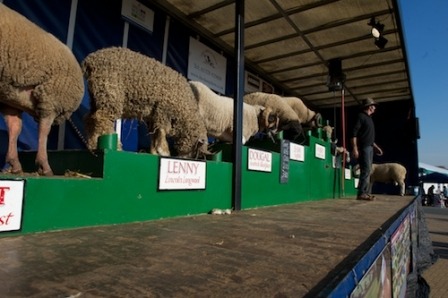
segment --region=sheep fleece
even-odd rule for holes
[[[181,74],[152,58],[125,48],[113,47],[96,51],[88,55],[82,63],[83,72],[88,82],[89,91],[91,98],[91,113],[88,117],[87,124],[89,147],[95,147],[97,137],[104,133],[110,133],[113,121],[120,118],[129,119],[136,118],[146,122],[150,131],[163,131],[160,142],[164,142],[165,135],[173,137],[175,149],[180,157],[194,157],[199,152],[207,152],[207,133],[205,125],[200,117],[196,100],[188,82]],[[150,152],[155,154],[170,155],[159,152]],[[157,143],[157,137],[153,137],[153,143]],[[89,116],[92,121],[89,125]],[[198,148],[198,144],[202,145]]]
[[[294,97],[284,97],[284,99],[288,104],[296,113],[298,115],[299,119],[302,124],[311,124],[311,123],[314,118],[316,114],[317,113],[313,111],[308,108],[300,98]]]
[[[209,136],[217,138],[224,141],[231,142],[233,141],[233,126],[234,100],[229,97],[221,96],[213,92],[209,87],[202,83],[197,81],[190,81],[191,87],[195,95],[199,105],[199,110],[208,131]],[[243,102],[243,144],[259,131],[258,116],[264,108],[260,106],[253,106]]]
[[[0,3],[0,102],[28,112],[36,118],[42,118],[55,115],[54,123],[59,124],[69,117],[80,105],[84,91],[84,85],[81,68],[69,48],[52,35],[46,32],[19,14]],[[29,90],[32,96],[22,96],[21,91]]]
[[[9,136],[8,151],[6,155],[6,163],[10,165],[9,172],[14,173],[22,173],[22,168],[18,156],[17,139],[22,127],[22,119],[19,114],[24,111],[32,115],[39,125],[38,148],[35,161],[39,168],[39,174],[51,176],[53,172],[48,162],[47,147],[48,133],[52,124],[60,124],[72,114],[80,105],[84,92],[84,82],[80,66],[70,49],[50,33],[46,32],[23,16],[0,3],[0,108],[7,124]]]
[[[382,164],[372,164],[372,168],[370,178],[370,187],[372,187],[373,183],[376,182],[388,183],[392,182],[395,184],[400,186],[400,195],[405,195],[405,179],[407,171],[405,167],[398,163],[384,163]]]
[[[244,102],[253,105],[259,105],[272,108],[273,112],[278,114],[282,122],[296,121],[300,123],[300,120],[298,116],[294,111],[287,103],[283,98],[275,94],[266,93],[260,92],[256,92],[252,93],[244,95]]]

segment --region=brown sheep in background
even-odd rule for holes
[[[300,98],[296,97],[284,97],[285,100],[291,108],[295,111],[298,116],[299,119],[302,126],[308,126],[311,128],[318,127],[322,127],[321,120],[322,122],[322,118],[321,114],[309,109]]]
[[[372,164],[372,170],[371,168],[370,179],[369,190],[370,194],[371,192],[374,182],[388,183],[392,183],[400,187],[400,195],[403,196],[405,195],[405,180],[407,172],[406,168],[402,165],[398,163],[384,163],[380,164]],[[359,177],[360,173],[359,164],[356,164],[353,170],[356,177]]]
[[[299,118],[297,114],[287,103],[283,98],[275,94],[266,93],[260,92],[255,92],[244,95],[244,102],[253,105],[260,105],[272,109],[272,111],[278,115],[279,119],[279,130],[286,130],[290,129],[293,134],[293,140],[297,139],[299,135],[303,135],[303,129]]]
[[[81,70],[79,64],[69,48],[52,35],[48,33],[21,15],[0,3],[0,111],[4,116],[8,130],[9,140],[5,163],[9,166],[8,171],[14,174],[22,174],[22,167],[18,157],[17,140],[22,128],[22,111],[26,112],[33,116],[38,123],[38,147],[35,161],[40,175],[54,175],[48,161],[47,148],[48,135],[53,124],[60,124],[69,117],[80,105],[84,92],[84,84]]]
[[[91,100],[91,109],[86,118],[86,125],[88,146],[91,150],[96,148],[98,137],[104,134],[114,133],[114,121],[118,119],[137,119],[145,122],[152,135],[150,153],[165,156],[171,156],[166,137],[172,137],[178,157],[191,158],[203,157],[209,153],[207,149],[208,143],[206,127],[199,114],[198,105],[190,86],[185,77],[176,71],[154,59],[125,48],[113,47],[96,51],[88,55],[82,63],[83,72],[88,82],[88,87]]]

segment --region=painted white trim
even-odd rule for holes
[[[78,0],[72,0],[71,5],[69,21],[69,24],[67,34],[67,38],[66,45],[71,49],[72,49],[74,36],[74,32],[76,20],[77,8],[78,4]],[[62,151],[65,147],[65,137],[66,121],[65,121],[59,125],[58,132],[58,140],[57,149]]]
[[[127,48],[128,46],[129,29],[129,22],[127,21],[125,21],[124,24],[123,39],[122,43],[122,47]]]
[[[169,32],[170,24],[170,18],[171,17],[167,16],[165,24],[164,40],[163,45],[162,60],[162,64],[166,64],[167,55],[168,47]]]
[[[78,0],[72,0],[71,7],[70,15],[69,20],[68,32],[67,37],[67,41],[66,43],[69,48],[72,49],[73,45],[74,35],[76,19],[77,12]]]
[[[123,39],[122,43],[122,47],[127,48],[128,46],[129,28],[129,22],[125,20],[124,24]],[[122,119],[119,119],[115,121],[115,132],[117,133],[118,137],[118,144],[121,144],[122,126]]]

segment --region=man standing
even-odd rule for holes
[[[369,192],[369,183],[374,151],[376,151],[378,156],[383,154],[383,153],[381,148],[375,144],[375,128],[371,116],[375,111],[377,103],[370,97],[363,101],[362,111],[358,115],[352,130],[351,138],[352,152],[353,157],[358,160],[360,170],[360,174],[358,187],[357,200],[363,200],[372,201],[376,198],[367,192]]]

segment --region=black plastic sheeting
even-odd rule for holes
[[[408,287],[407,288],[406,297],[425,298],[429,297],[430,291],[430,286],[422,276],[423,272],[437,261],[438,257],[434,252],[426,220],[425,214],[420,201],[421,197],[420,196],[417,211],[418,237],[418,241],[412,243],[412,250],[416,252],[417,259],[416,262],[416,269],[412,273],[408,275],[407,282]]]

